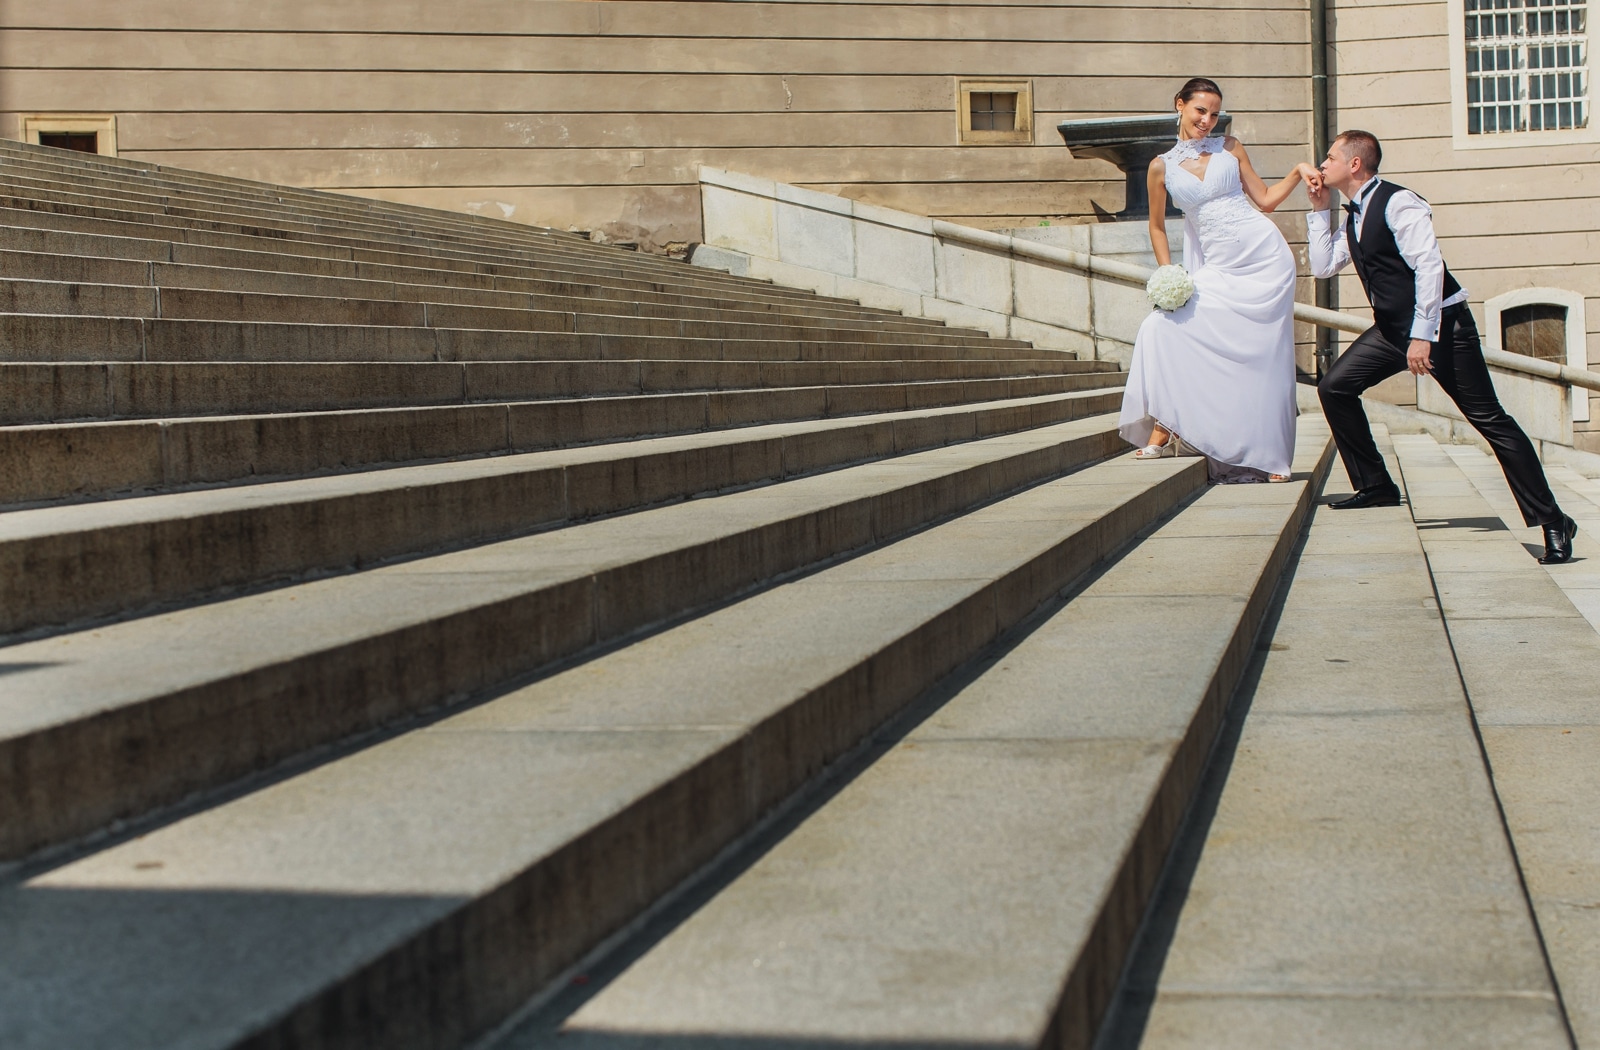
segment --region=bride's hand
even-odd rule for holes
[[[1331,209],[1331,193],[1320,177],[1314,181],[1308,180],[1306,184],[1306,189],[1309,202],[1313,211],[1326,211]]]

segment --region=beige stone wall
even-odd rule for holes
[[[1379,136],[1385,146],[1384,174],[1428,198],[1448,264],[1469,291],[1480,324],[1486,301],[1516,289],[1540,287],[1568,290],[1584,296],[1588,366],[1600,369],[1600,151],[1592,134],[1507,147],[1464,148],[1452,132],[1452,48],[1461,46],[1449,32],[1460,10],[1444,1],[1330,0],[1333,123],[1337,127],[1362,127]],[[1576,423],[1578,447],[1600,452],[1600,398],[1591,398],[1589,421]],[[1348,309],[1365,303],[1358,281],[1348,275],[1341,280],[1340,301]],[[1516,142],[1516,137],[1496,136],[1496,143]]]
[[[1146,0],[1138,4],[1036,2],[1019,4],[469,0],[447,4],[394,0],[0,0],[0,133],[14,134],[19,114],[46,111],[116,113],[121,155],[258,179],[327,188],[562,227],[642,226],[662,241],[699,239],[698,165],[712,165],[993,229],[1121,208],[1122,178],[1109,163],[1071,160],[1053,127],[1060,119],[1160,111],[1181,79],[1199,72],[1222,80],[1240,133],[1265,173],[1279,172],[1304,154],[1309,135],[1308,26],[1303,0],[1219,0],[1199,9],[1187,0]],[[1026,146],[957,146],[956,77],[1025,77],[1033,81],[1036,141]]]

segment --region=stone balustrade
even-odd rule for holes
[[[1095,279],[1070,266],[941,238],[935,231],[936,220],[743,174],[705,167],[700,170],[705,243],[695,248],[694,264],[852,299],[868,305],[1034,342],[1035,346],[1072,352],[1085,359],[1113,360],[1125,366],[1138,325],[1150,310],[1141,281]],[[1008,231],[1012,236],[1109,259],[1154,266],[1144,222],[1039,227]],[[1181,249],[1181,222],[1169,226],[1174,247]]]

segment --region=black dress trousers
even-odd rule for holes
[[[1560,520],[1562,514],[1551,492],[1533,443],[1499,403],[1482,351],[1475,321],[1465,303],[1442,310],[1440,339],[1432,345],[1432,376],[1494,450],[1527,526],[1540,525]],[[1360,335],[1335,362],[1318,386],[1319,396],[1347,472],[1358,489],[1368,489],[1392,481],[1372,436],[1369,423],[1360,400],[1361,393],[1387,377],[1406,371],[1406,355],[1373,328]]]

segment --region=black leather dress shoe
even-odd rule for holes
[[[1391,483],[1360,490],[1350,497],[1327,504],[1329,508],[1335,510],[1398,506],[1400,502],[1400,494],[1397,486]]]
[[[1545,554],[1538,560],[1542,565],[1567,563],[1572,557],[1572,543],[1577,531],[1577,524],[1568,516],[1563,515],[1562,520],[1544,525],[1543,529],[1546,548]]]

